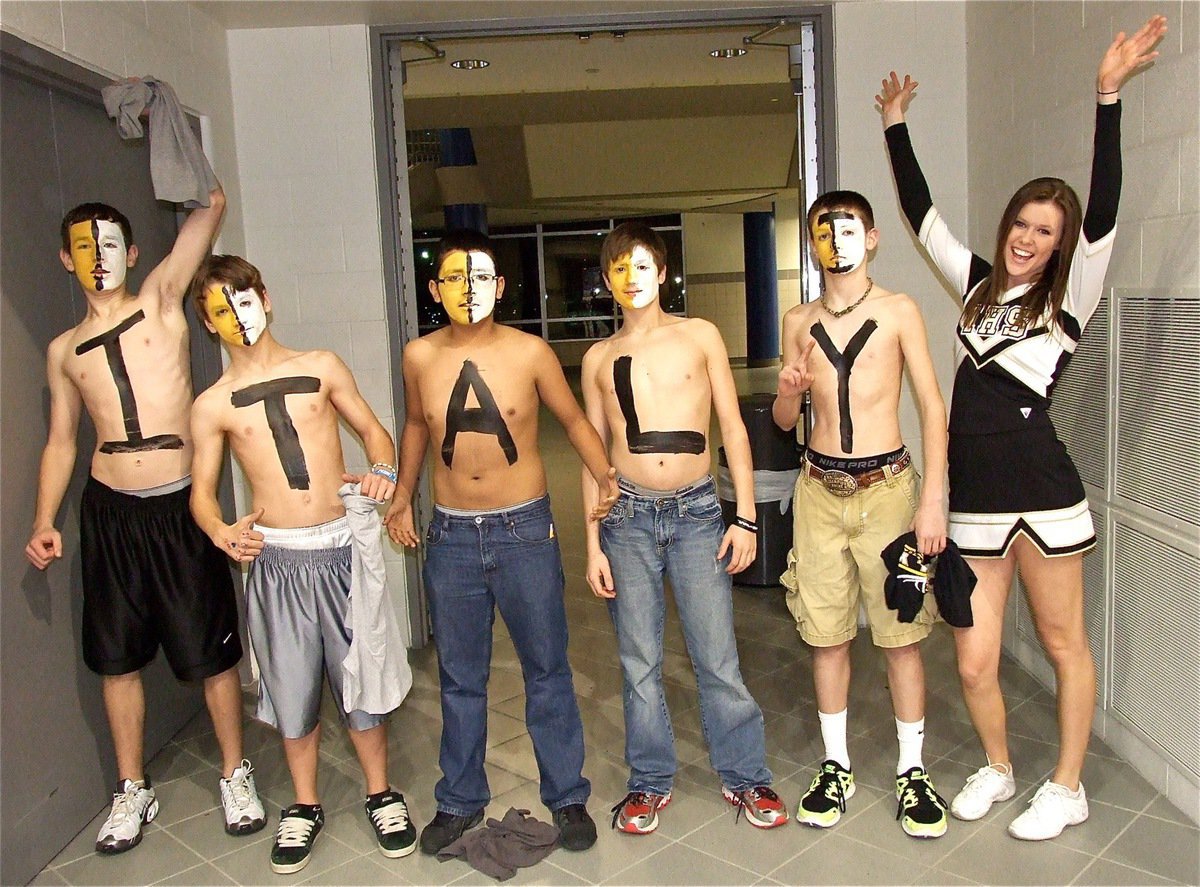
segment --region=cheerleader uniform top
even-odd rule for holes
[[[1087,209],[1071,263],[1069,277],[1057,324],[1050,321],[1048,313],[1031,323],[1021,323],[1019,303],[1029,284],[1018,285],[1005,292],[999,305],[987,307],[969,328],[957,324],[956,371],[949,424],[951,435],[979,435],[1052,425],[1047,412],[1054,387],[1077,346],[1084,327],[1098,306],[1113,245],[1122,174],[1120,151],[1120,102],[1097,106],[1093,161]],[[902,210],[926,251],[966,302],[992,271],[991,265],[954,238],[934,204],[915,155],[905,122],[887,127],[885,135]]]

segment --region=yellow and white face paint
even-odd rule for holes
[[[205,301],[205,310],[208,320],[222,339],[232,345],[250,346],[256,343],[267,326],[265,306],[259,294],[252,289],[236,290],[229,284],[214,283],[209,287]]]
[[[658,298],[660,285],[665,282],[666,268],[657,269],[653,256],[647,248],[639,244],[629,254],[619,257],[605,269],[604,277],[613,297],[622,307],[630,309],[640,309],[650,305]]]
[[[69,252],[75,275],[85,290],[94,293],[108,293],[120,289],[125,282],[128,270],[128,249],[119,223],[103,220],[84,220],[71,225],[68,230]]]
[[[468,325],[478,323],[492,315],[497,300],[502,292],[502,279],[496,273],[494,261],[485,253],[478,251],[466,252],[457,249],[445,257],[439,270],[439,278],[433,282],[435,294],[453,323]]]
[[[822,268],[833,274],[843,274],[853,271],[863,263],[867,250],[867,230],[862,220],[853,213],[845,210],[832,210],[818,214],[810,231],[817,258]]]

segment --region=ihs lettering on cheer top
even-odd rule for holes
[[[632,355],[622,355],[613,362],[613,374],[617,400],[626,424],[626,439],[629,452],[636,454],[659,453],[671,453],[703,454],[706,447],[706,437],[700,432],[689,430],[659,431],[642,431],[637,413],[632,382]]]
[[[232,393],[231,402],[234,407],[248,407],[262,401],[268,426],[271,430],[278,455],[290,488],[305,490],[310,489],[310,480],[304,455],[296,429],[286,408],[285,397],[290,394],[311,394],[320,391],[320,380],[314,377],[302,376],[274,379],[248,386]]]
[[[101,444],[99,451],[106,454],[145,452],[155,450],[183,449],[183,440],[175,434],[155,435],[147,438],[142,435],[136,400],[120,344],[120,336],[145,318],[144,312],[140,309],[115,327],[80,344],[75,350],[77,356],[102,346],[117,390],[127,437],[125,441],[107,441]]]
[[[463,365],[449,398],[446,415],[446,430],[441,449],[443,463],[452,468],[456,439],[459,432],[472,432],[495,435],[510,467],[517,461],[518,454],[515,442],[504,420],[493,396],[472,360],[464,360]],[[469,391],[474,391],[479,406],[472,408],[465,406]]]

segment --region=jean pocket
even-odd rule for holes
[[[633,510],[625,498],[621,496],[608,513],[600,520],[601,526],[610,530],[619,528],[628,518]]]
[[[427,547],[437,546],[444,540],[446,533],[445,529],[439,522],[435,521],[428,526],[425,536],[425,543]]]
[[[556,535],[551,514],[547,513],[531,515],[518,520],[507,520],[507,529],[511,537],[522,543],[531,544],[547,543],[553,541]]]
[[[720,502],[715,492],[711,492],[702,495],[692,500],[688,500],[682,510],[684,516],[689,520],[699,523],[708,523],[722,518],[722,510]]]
[[[919,501],[919,481],[917,473],[914,469],[910,468],[896,479],[906,498],[910,507],[915,511],[918,507]]]

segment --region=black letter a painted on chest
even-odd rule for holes
[[[614,361],[613,373],[617,399],[626,424],[626,438],[629,451],[635,454],[660,453],[676,453],[699,454],[704,452],[706,445],[705,435],[700,432],[688,430],[666,431],[641,431],[635,403],[631,375],[632,357],[624,354]]]
[[[480,375],[476,365],[470,360],[465,360],[448,402],[446,417],[446,429],[441,450],[443,461],[448,468],[452,467],[456,438],[460,431],[495,435],[509,465],[515,464],[518,457],[517,448],[492,394]],[[480,406],[473,408],[466,408],[467,395],[472,389]]]
[[[267,422],[272,434],[279,458],[290,488],[306,490],[310,488],[310,478],[298,433],[287,410],[285,401],[286,395],[315,393],[320,390],[320,380],[314,377],[285,377],[254,384],[233,392],[231,398],[232,406],[240,408],[250,406],[259,402],[263,403]]]

